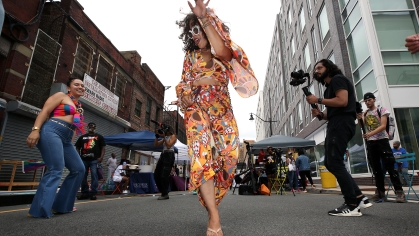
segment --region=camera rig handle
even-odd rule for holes
[[[308,96],[312,95],[313,94],[309,91],[308,86],[304,87],[302,89],[305,95]],[[317,109],[318,109],[318,106],[315,104],[310,104],[312,108]],[[322,120],[322,118],[320,114],[316,116],[318,119],[318,120]]]

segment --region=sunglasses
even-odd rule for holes
[[[200,33],[201,29],[199,25],[196,25],[192,27],[191,30],[188,31],[193,35],[198,35]]]

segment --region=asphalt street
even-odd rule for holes
[[[342,196],[337,194],[297,193],[295,197],[291,194],[266,196],[260,195],[253,196],[237,195],[237,189],[235,195],[229,193],[224,199],[219,207],[224,235],[394,235],[417,235],[419,231],[419,203],[397,203],[389,202],[375,204],[371,207],[362,211],[363,217],[346,217],[328,216],[327,211],[340,206],[343,202]],[[1,235],[167,235],[182,235],[201,236],[206,234],[207,212],[199,203],[196,195],[186,192],[176,192],[170,194],[170,200],[157,201],[157,196],[115,196],[99,197],[96,201],[86,200],[80,201],[76,200],[77,211],[72,213],[56,215],[50,219],[39,219],[27,217],[28,205],[20,205],[4,207],[0,207],[0,229]]]

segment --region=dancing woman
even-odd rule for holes
[[[67,83],[68,94],[61,92],[55,94],[48,98],[36,119],[31,132],[26,141],[29,147],[37,146],[47,167],[47,171],[42,178],[35,195],[29,211],[29,216],[39,218],[49,218],[53,216],[53,213],[66,213],[74,211],[74,204],[77,192],[84,175],[85,171],[84,165],[72,143],[72,141],[76,130],[78,134],[84,133],[83,112],[79,98],[84,95],[85,90],[83,82],[79,79],[71,77]],[[64,165],[70,172],[64,180],[58,193],[56,192],[61,180]]]
[[[232,183],[238,158],[239,137],[237,125],[233,114],[228,87],[229,80],[240,96],[247,98],[257,93],[258,83],[251,68],[247,57],[243,50],[230,39],[229,29],[214,13],[212,9],[207,8],[209,1],[205,3],[201,0],[195,0],[195,8],[189,1],[188,3],[193,13],[188,14],[185,18],[177,23],[182,30],[180,37],[184,44],[185,56],[181,80],[176,89],[178,99],[177,104],[184,112],[184,119],[188,142],[188,153],[191,163],[189,190],[198,190],[199,202],[207,209],[209,218],[208,223],[207,235],[222,235],[218,206]]]

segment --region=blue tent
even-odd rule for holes
[[[105,143],[108,145],[122,148],[126,148],[130,150],[154,151],[159,152],[163,151],[163,146],[154,146],[155,134],[156,133],[146,130],[131,132],[122,133],[108,136],[104,136]],[[176,153],[179,151],[174,147]]]

